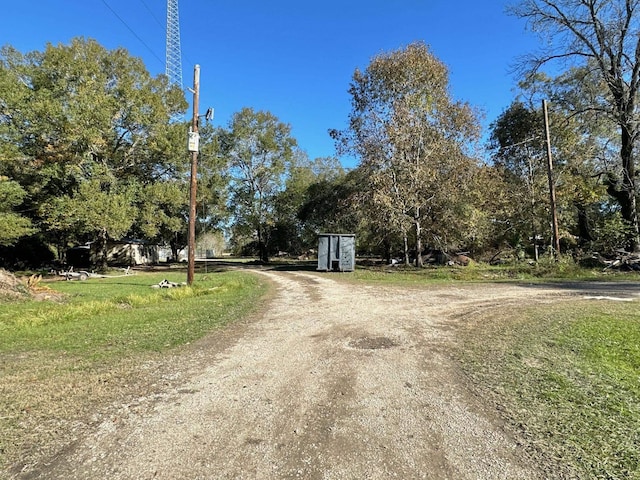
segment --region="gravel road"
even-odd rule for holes
[[[508,285],[407,288],[346,283],[340,275],[263,270],[259,272],[276,284],[275,294],[257,319],[228,327],[175,361],[180,377],[165,391],[118,406],[116,413],[96,422],[96,427],[38,471],[20,478],[71,479],[445,479],[535,480],[542,475],[528,463],[489,407],[469,390],[446,351],[454,322],[459,322],[473,312],[511,304],[516,308],[523,301],[551,301],[576,291]]]

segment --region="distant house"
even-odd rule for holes
[[[109,242],[108,247],[107,260],[110,265],[125,265],[129,266],[142,265],[148,265],[160,262],[160,251],[161,247],[157,245],[149,245],[146,241],[137,239],[121,239],[123,240]],[[167,257],[163,257],[161,261],[166,261]]]
[[[180,262],[187,262],[188,249],[184,248],[178,251],[178,259],[173,258],[173,254],[169,246],[150,244],[146,240],[126,238],[116,241],[109,241],[107,247],[107,261],[109,265],[120,266],[127,266],[150,265],[175,261]],[[75,267],[82,267],[87,268],[96,263],[97,254],[95,244],[89,243],[68,249],[66,253],[67,263]],[[196,244],[196,256],[204,258],[214,258],[214,246],[209,238]]]
[[[171,255],[170,248],[166,248],[156,245],[151,245],[142,240],[134,239],[124,239],[117,241],[109,241],[107,248],[107,260],[110,265],[130,266],[145,265],[149,265],[170,259]],[[77,267],[83,267],[87,268],[96,263],[97,255],[95,244],[90,243],[68,249],[66,253],[66,260],[68,264]]]

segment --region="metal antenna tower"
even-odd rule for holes
[[[182,68],[181,55],[180,34],[179,21],[178,0],[167,0],[167,16],[166,39],[166,74],[169,80],[170,84],[177,84],[182,90]]]

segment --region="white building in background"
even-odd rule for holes
[[[150,265],[174,262],[186,262],[188,257],[188,248],[179,250],[177,259],[173,258],[173,254],[170,246],[152,244],[140,239],[132,239],[126,238],[118,241],[110,241],[108,245],[107,260],[109,265],[128,266]],[[223,256],[225,244],[221,234],[213,233],[207,233],[198,238],[196,242],[196,258],[210,259]],[[71,265],[81,267],[88,267],[95,262],[96,257],[95,244],[89,243],[71,248],[67,250],[67,262]]]

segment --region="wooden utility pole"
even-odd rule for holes
[[[544,99],[542,103],[544,115],[544,122],[546,139],[547,159],[547,168],[550,197],[550,206],[552,214],[552,229],[554,254],[557,258],[560,254],[559,231],[558,226],[556,200],[555,191],[555,187],[553,179],[553,165],[551,147],[548,114],[547,103]]]
[[[191,153],[190,195],[189,223],[188,234],[188,261],[187,282],[188,286],[193,284],[195,269],[195,234],[196,212],[197,176],[197,165],[199,145],[198,120],[200,71],[200,66],[195,64],[194,71],[193,108],[193,115],[191,128],[189,134],[188,149]]]

